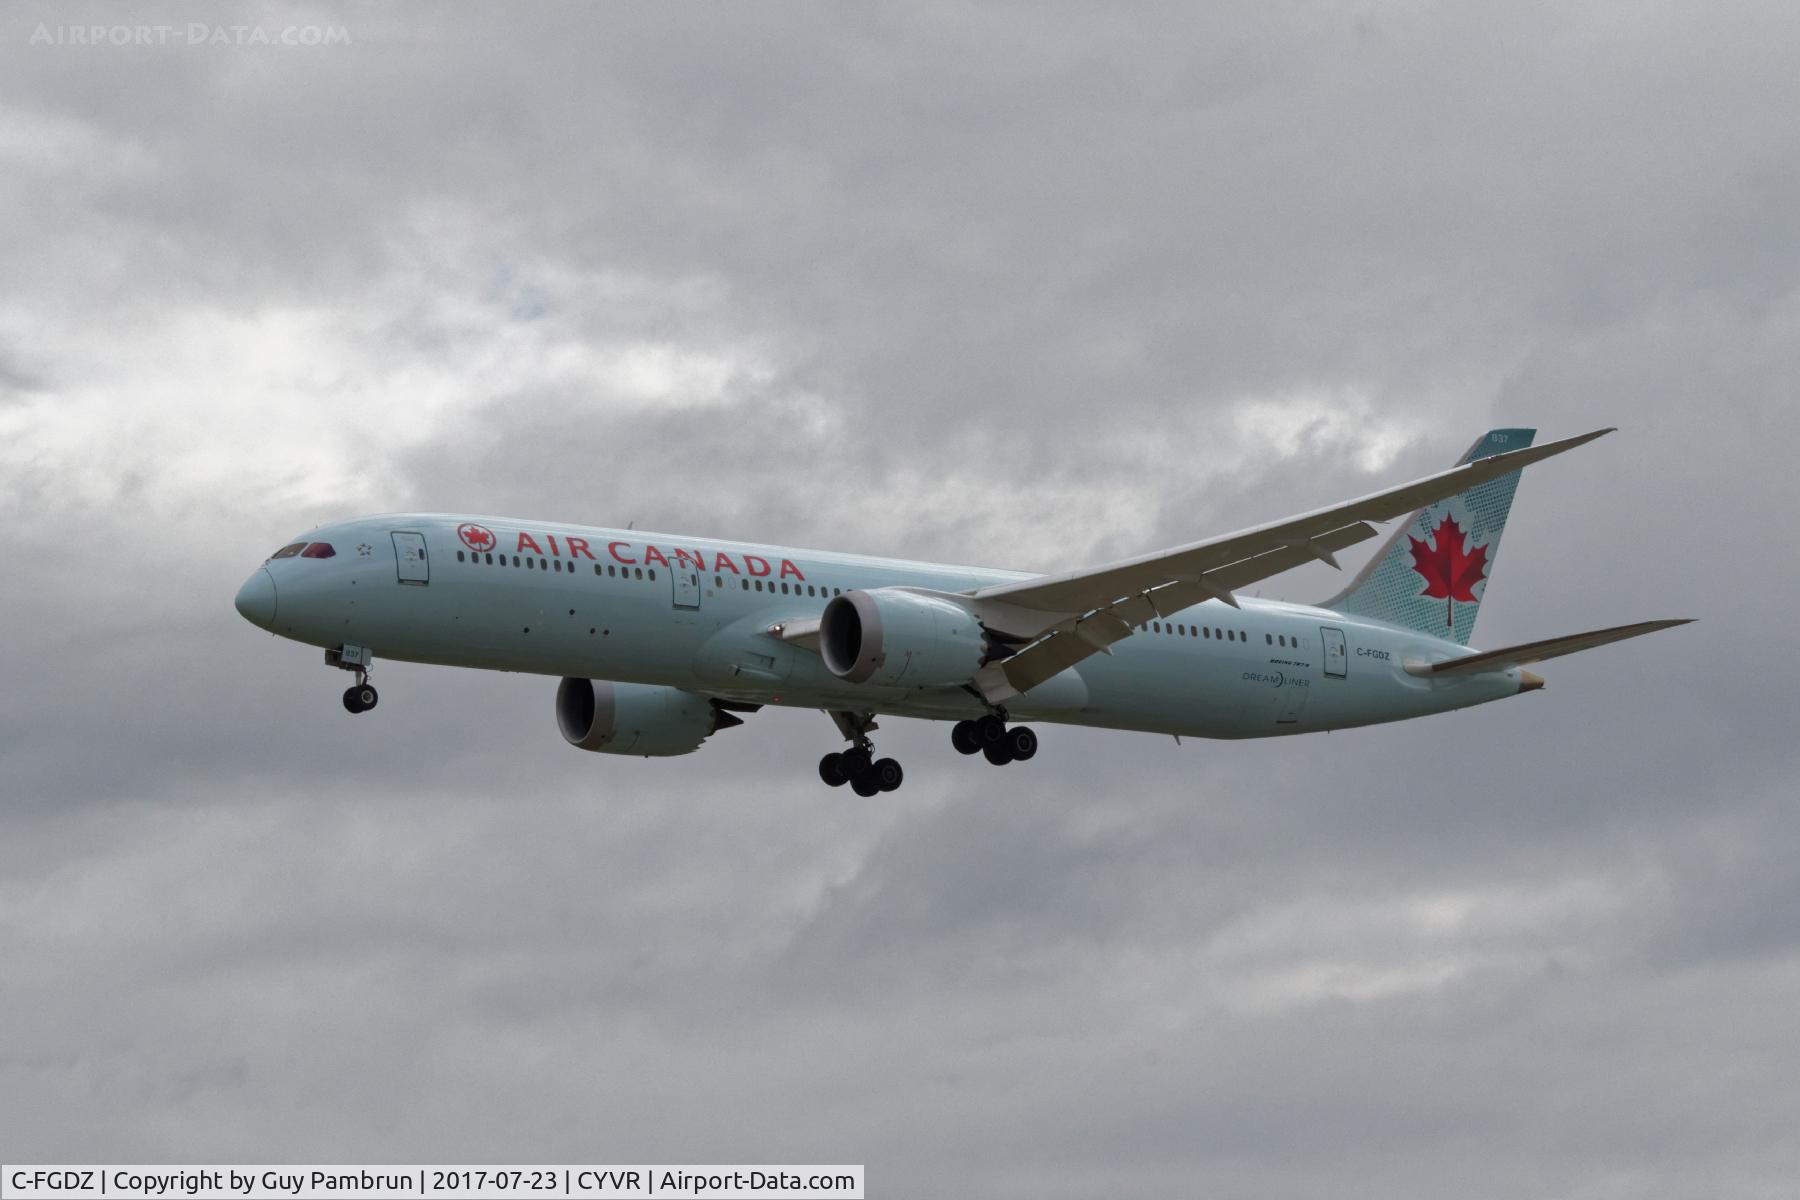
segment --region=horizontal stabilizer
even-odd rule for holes
[[[1424,666],[1407,668],[1411,673],[1435,677],[1472,674],[1526,665],[1690,623],[1692,619],[1670,619],[1644,622],[1548,639],[1485,652]]]

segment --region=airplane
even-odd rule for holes
[[[1657,619],[1478,652],[1469,643],[1522,468],[1615,432],[1609,428],[1534,447],[1531,428],[1489,431],[1450,469],[1381,492],[1237,532],[1088,568],[1046,575],[533,520],[438,513],[387,514],[349,519],[292,539],[250,574],[234,600],[239,613],[260,629],[323,649],[327,665],[355,673],[342,704],[353,715],[377,706],[370,668],[383,659],[559,677],[553,709],[562,738],[584,751],[652,757],[686,754],[766,705],[818,709],[830,715],[848,746],[819,760],[820,779],[868,797],[900,787],[905,772],[893,757],[877,757],[871,736],[880,715],[950,721],[953,748],[998,766],[1033,759],[1040,740],[1025,720],[1216,739],[1285,736],[1404,720],[1481,704],[1542,688],[1528,665],[1689,622]],[[1315,605],[1242,596],[1249,586],[1316,559],[1337,568],[1340,551],[1379,536],[1374,524],[1407,518],[1340,593]]]

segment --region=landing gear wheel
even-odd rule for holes
[[[984,749],[1001,742],[1006,734],[1006,723],[998,716],[989,714],[974,722],[974,731],[978,744]]]
[[[872,756],[867,748],[858,746],[842,752],[839,756],[842,769],[846,778],[854,782],[858,776],[866,773],[870,768]]]
[[[890,792],[897,790],[903,782],[904,774],[901,766],[894,758],[883,758],[873,763],[870,769],[870,773],[876,781],[881,792]]]
[[[953,746],[960,754],[971,755],[976,753],[982,748],[976,731],[976,722],[971,720],[961,720],[954,725],[951,736]]]
[[[343,695],[343,704],[348,712],[358,714],[374,708],[378,701],[378,694],[374,688],[366,684],[360,684],[347,689]]]
[[[872,769],[853,776],[851,780],[851,787],[858,796],[865,797],[872,797],[876,795],[882,790],[880,782]]]
[[[990,764],[998,766],[1005,765],[1013,761],[1013,756],[1008,739],[983,746],[982,754]]]
[[[1034,756],[1038,748],[1038,738],[1034,731],[1025,726],[1017,726],[1008,730],[1004,743],[1008,750],[1012,761],[1026,761]]]
[[[845,769],[843,760],[845,756],[840,753],[827,753],[819,762],[819,773],[823,782],[832,787],[842,786],[849,781],[850,775]]]

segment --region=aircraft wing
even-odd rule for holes
[[[1689,623],[1693,619],[1665,619],[1609,628],[1522,644],[1432,664],[1406,667],[1409,673],[1433,677],[1472,674],[1530,664]]]
[[[971,592],[973,604],[985,627],[1013,640],[1033,642],[1017,654],[982,668],[975,681],[988,700],[996,702],[1020,693],[1131,634],[1135,625],[1211,598],[1236,606],[1233,591],[1316,558],[1337,566],[1333,552],[1376,535],[1370,524],[1397,518],[1613,432],[1608,428],[1541,445],[1492,455],[1384,491],[1247,530],[1088,569],[992,586]]]

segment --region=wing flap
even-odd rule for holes
[[[1437,663],[1418,669],[1408,666],[1410,672],[1434,677],[1466,675],[1526,665],[1690,623],[1693,619],[1666,619],[1614,627],[1522,644]]]

